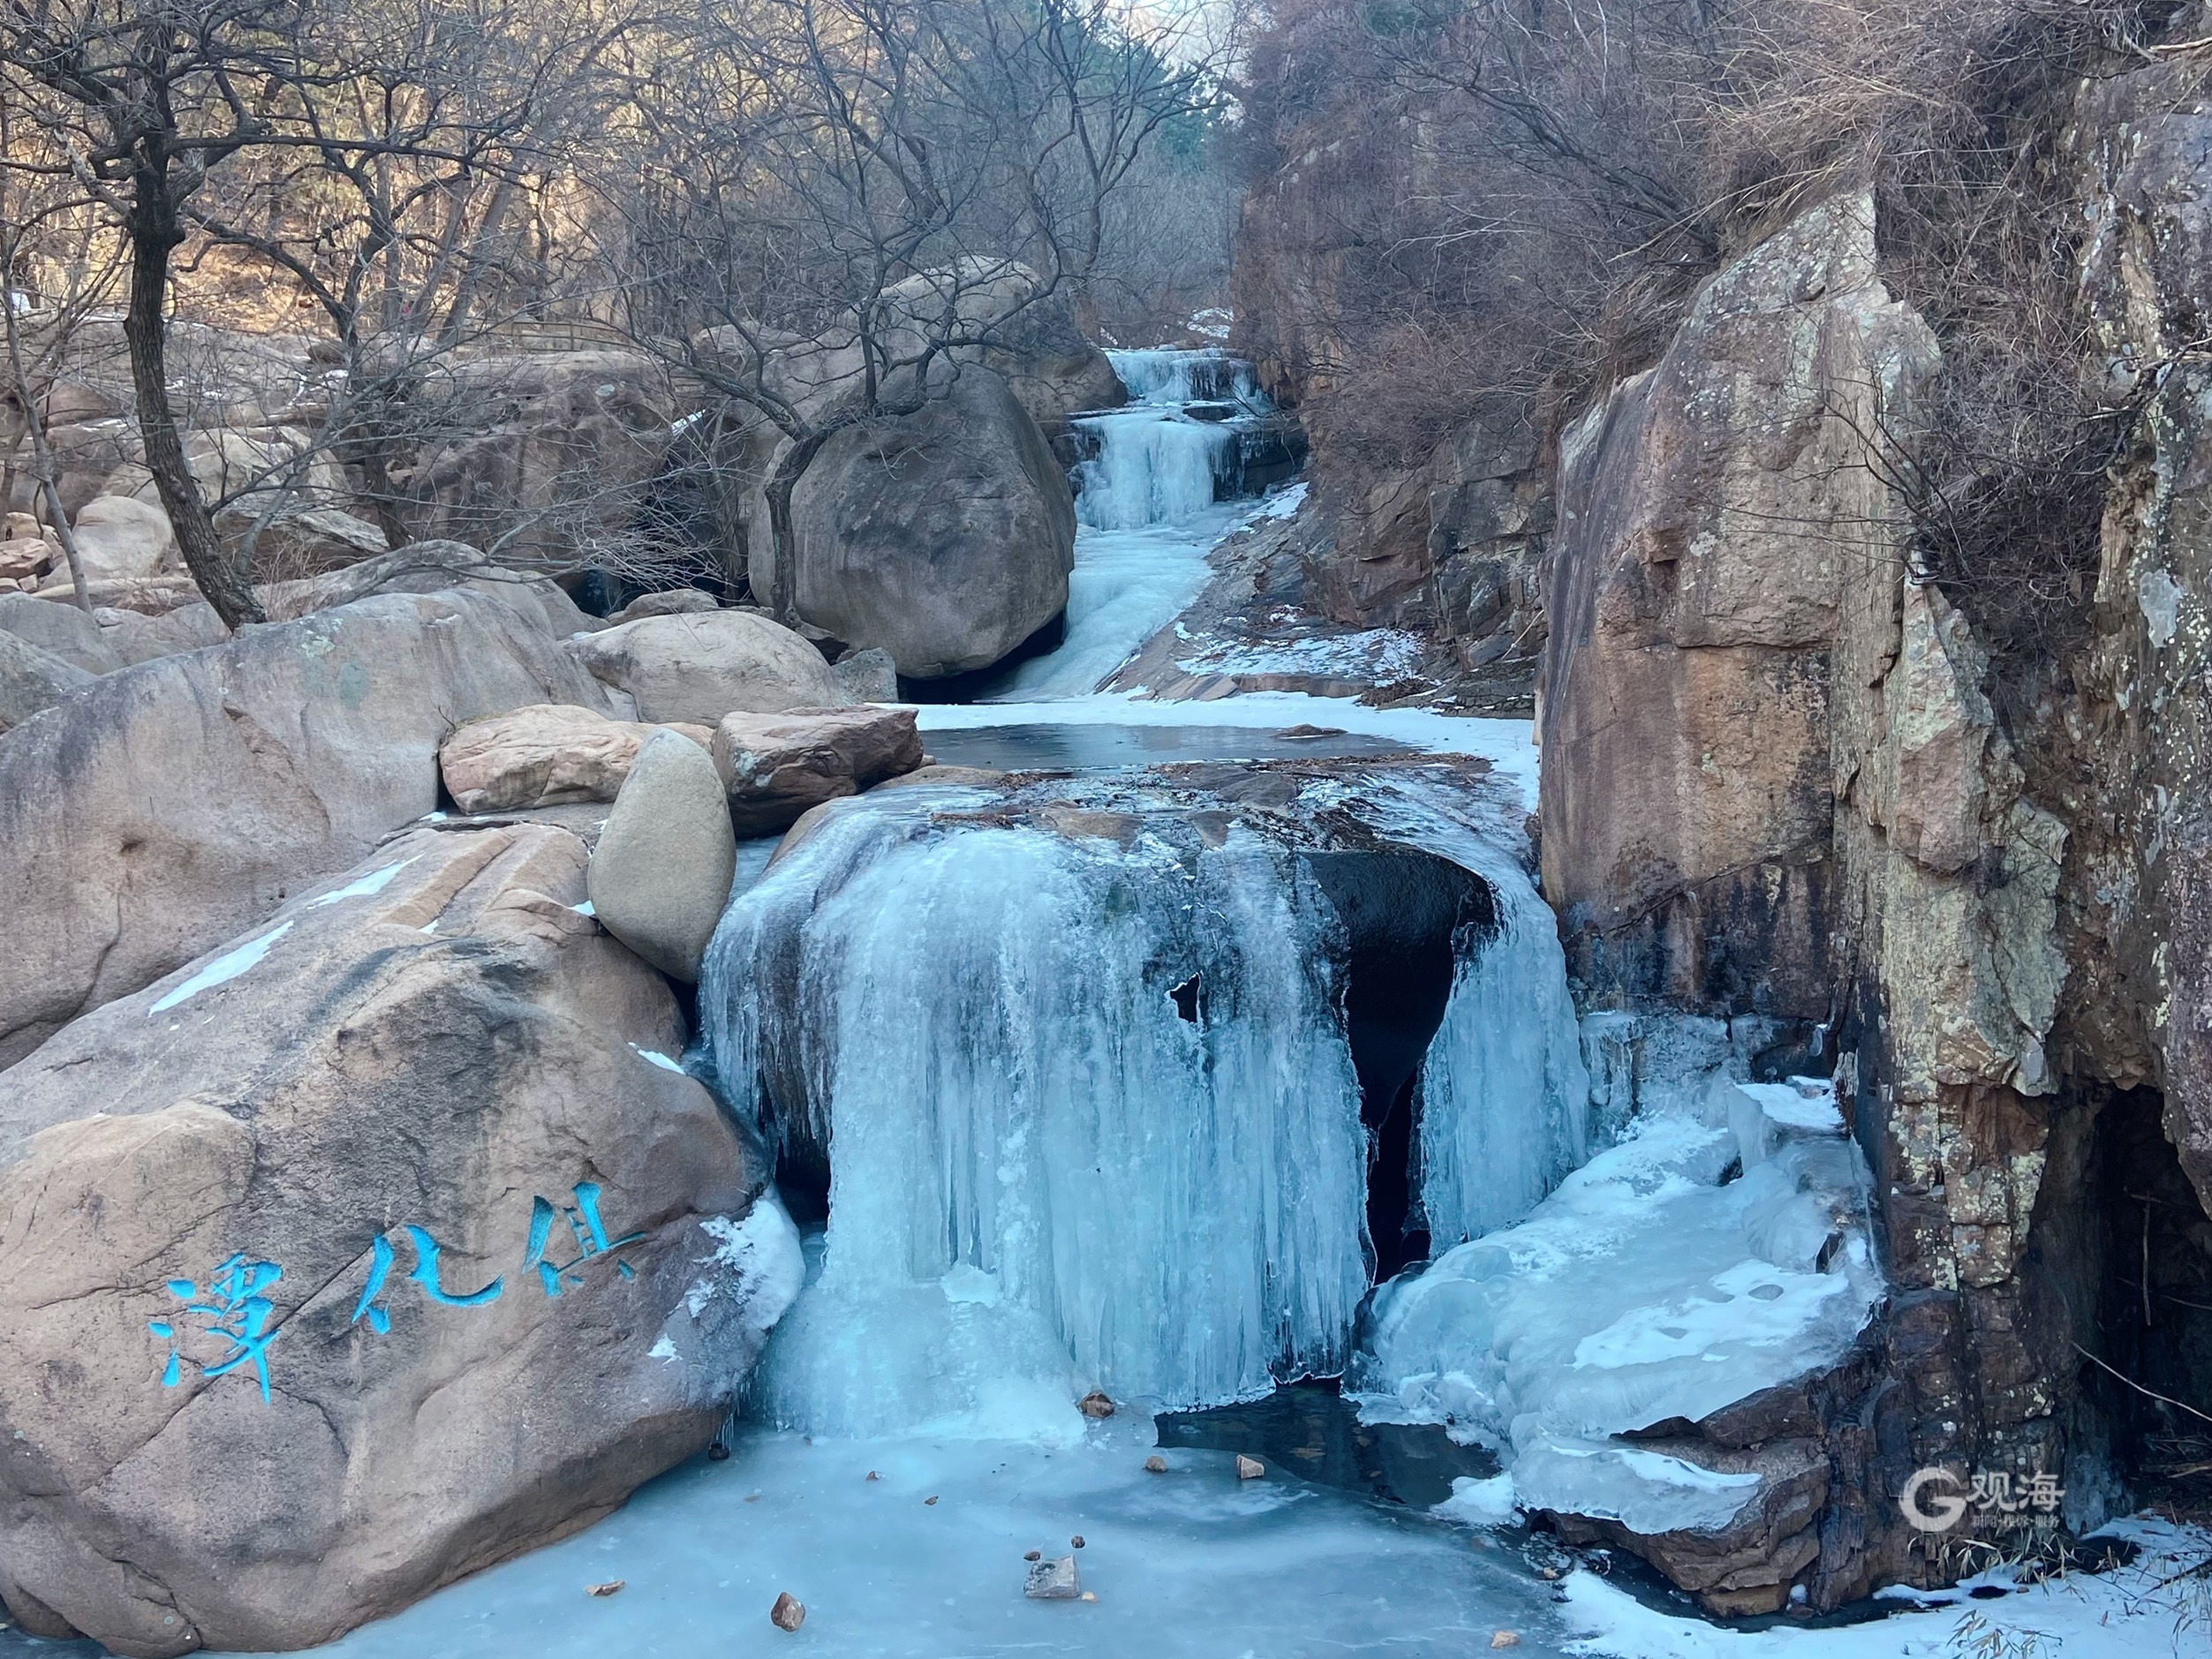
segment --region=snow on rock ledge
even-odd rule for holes
[[[1826,1470],[1815,1445],[1727,1453],[1696,1437],[1695,1426],[1740,1402],[1845,1361],[1883,1293],[1868,1243],[1865,1170],[1824,1082],[1742,1086],[1718,1076],[1687,1102],[1633,1123],[1626,1138],[1576,1172],[1521,1223],[1466,1243],[1377,1293],[1368,1341],[1349,1381],[1370,1419],[1440,1422],[1501,1452],[1522,1507],[1608,1522],[1637,1537],[1706,1535],[1688,1551],[1733,1557],[1726,1535],[1747,1527],[1759,1532],[1777,1580],[1754,1587],[1677,1578],[1690,1588],[1778,1600],[1809,1543],[1782,1549],[1771,1535],[1785,1488],[1789,1515],[1816,1508]]]

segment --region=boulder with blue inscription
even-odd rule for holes
[[[0,1597],[30,1633],[89,1635],[123,1656],[306,1648],[605,1515],[640,1483],[706,1445],[803,1275],[796,1233],[766,1185],[767,1162],[682,1064],[684,1023],[667,980],[603,931],[585,903],[585,849],[572,833],[546,825],[406,831],[348,873],[308,886],[243,934],[68,1025],[0,1077]]]

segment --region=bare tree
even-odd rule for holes
[[[634,94],[654,163],[635,179],[608,178],[635,279],[625,291],[629,328],[720,401],[721,457],[759,477],[759,512],[738,533],[768,540],[766,604],[790,615],[790,491],[825,441],[852,424],[913,413],[943,393],[963,363],[985,361],[1050,305],[1081,305],[1106,245],[1106,207],[1163,124],[1216,101],[1209,70],[1094,0],[769,0],[738,12],[707,7],[688,23],[688,49]]]

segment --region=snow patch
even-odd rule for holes
[[[1357,1357],[1347,1388],[1371,1420],[1444,1422],[1455,1437],[1498,1447],[1527,1506],[1617,1517],[1641,1532],[1725,1525],[1758,1479],[1703,1471],[1694,1478],[1607,1437],[1675,1417],[1695,1421],[1753,1393],[1842,1358],[1882,1293],[1867,1237],[1865,1171],[1856,1146],[1826,1124],[1810,1129],[1776,1122],[1751,1095],[1721,1075],[1699,1090],[1654,1090],[1676,1106],[1634,1120],[1623,1142],[1591,1158],[1521,1222],[1463,1244],[1376,1293],[1370,1348]]]
[[[806,1269],[798,1231],[775,1189],[767,1187],[756,1198],[742,1221],[717,1216],[704,1217],[699,1224],[718,1246],[713,1253],[698,1260],[711,1271],[695,1281],[685,1295],[684,1307],[696,1322],[717,1296],[729,1296],[742,1303],[744,1324],[757,1332],[766,1332],[785,1314],[804,1284]]]
[[[322,908],[351,898],[373,895],[381,892],[413,858],[409,857],[359,878],[344,886],[310,901],[308,908]]]
[[[1465,1524],[1479,1526],[1503,1526],[1511,1524],[1521,1512],[1511,1474],[1504,1474],[1484,1480],[1466,1476],[1453,1477],[1452,1496],[1431,1507],[1430,1513]]]
[[[262,961],[275,943],[292,929],[294,923],[289,919],[263,934],[220,956],[153,1003],[148,1011],[149,1017],[180,1005],[203,991],[235,979]]]

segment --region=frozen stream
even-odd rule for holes
[[[1271,1448],[1263,1478],[1239,1480],[1231,1452],[1159,1439],[1140,1399],[1088,1421],[1069,1403],[1099,1380],[1137,1379],[1187,1406],[1266,1392],[1272,1336],[1227,1353],[1221,1333],[1276,1328],[1301,1352],[1338,1356],[1362,1284],[1358,1200],[1329,1172],[1360,1134],[1342,1105],[1350,1064],[1331,1026],[1304,880],[1281,856],[1235,838],[1208,851],[1112,853],[1018,826],[940,837],[883,824],[884,808],[763,875],[772,842],[749,843],[701,1002],[723,998],[717,1063],[809,1076],[851,1117],[837,1143],[827,1234],[810,1223],[808,1286],[780,1329],[726,1459],[694,1459],[641,1489],[620,1512],[575,1537],[472,1577],[322,1651],[351,1659],[593,1659],[794,1653],[940,1659],[1035,1654],[1161,1659],[1463,1659],[1475,1653],[1798,1659],[1960,1651],[1991,1602],[1831,1630],[1716,1631],[1654,1589],[1538,1565],[1561,1559],[1513,1526],[1509,1481],[1471,1482],[1439,1511],[1317,1479],[1319,1451]],[[1616,1150],[1538,1205],[1583,1150],[1559,1099],[1584,1088],[1549,920],[1507,852],[1536,781],[1526,722],[1457,719],[1280,693],[1168,705],[1093,691],[1203,587],[1210,547],[1271,503],[1218,500],[1235,410],[1259,407],[1248,373],[1216,353],[1117,353],[1136,401],[1089,425],[1065,644],[1012,672],[985,701],[922,711],[932,752],[962,765],[1067,770],[1082,780],[1167,762],[1473,753],[1494,765],[1484,812],[1408,839],[1487,876],[1505,909],[1488,980],[1462,956],[1431,1067],[1430,1180],[1439,1255],[1480,1265],[1479,1237],[1618,1225],[1600,1203],[1614,1165],[1651,1157],[1649,1140]],[[1418,1421],[1440,1385],[1419,1346],[1466,1344],[1411,1291],[1390,1302],[1392,1343],[1363,1379]],[[1199,1037],[1151,992],[1163,954],[1197,950],[1237,1012]],[[1086,1601],[1026,1600],[1023,1553],[1067,1554],[1075,1536]],[[2067,1655],[2163,1652],[2156,1630],[2066,1619]],[[750,999],[777,959],[805,965],[781,1038]],[[1559,1346],[1543,1285],[1485,1316]],[[1718,1263],[1734,1259],[1736,1216],[1687,1181]],[[1475,1421],[1506,1385],[1478,1371],[1446,1378]],[[1314,1278],[1295,1317],[1275,1257],[1303,1252]],[[806,1604],[804,1627],[785,1634],[766,1616],[783,1592]],[[1555,1393],[1581,1364],[1506,1380]],[[1574,1300],[1600,1321],[1619,1312],[1586,1287]],[[1176,908],[1177,856],[1198,898]],[[1272,1126],[1291,1111],[1306,1114],[1280,1145]],[[2049,1612],[2050,1591],[2003,1604]]]

